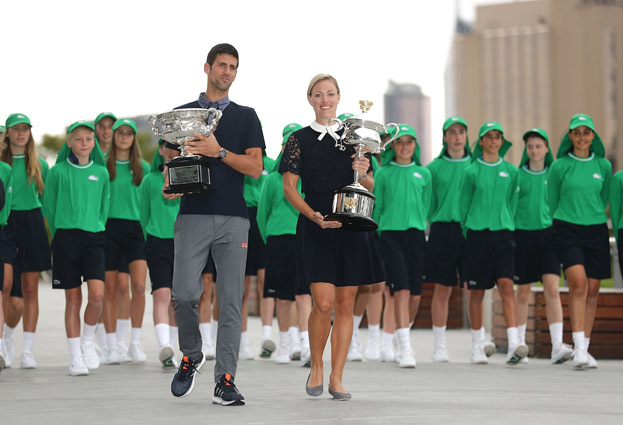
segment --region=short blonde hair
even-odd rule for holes
[[[337,90],[337,94],[340,95],[340,91],[338,83],[336,79],[332,76],[328,74],[319,74],[312,78],[312,79],[309,84],[307,92],[308,97],[311,96],[312,91],[314,86],[319,82],[324,80],[328,80],[332,81],[335,85]]]

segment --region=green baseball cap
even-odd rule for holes
[[[466,121],[462,117],[456,116],[452,116],[447,118],[443,124],[442,130],[443,136],[445,133],[452,125],[457,124],[462,124],[465,128],[466,132],[468,127]],[[444,139],[442,142],[442,148],[438,158],[442,158],[445,154],[447,150],[447,144]],[[466,141],[465,148],[467,156],[471,156],[471,151],[469,145],[469,137],[466,133]]]
[[[545,165],[548,166],[554,161],[553,157],[549,143],[549,138],[547,133],[543,129],[537,128],[532,128],[524,133],[523,139],[526,144],[528,138],[535,135],[545,140],[548,148],[548,151],[544,159]],[[521,167],[529,161],[529,157],[527,153],[527,147],[524,148],[520,165]]]
[[[478,140],[480,140],[484,135],[493,130],[497,130],[501,132],[503,139],[503,143],[499,151],[499,157],[503,158],[512,145],[513,144],[504,137],[504,131],[502,125],[498,122],[494,121],[490,121],[485,123],[480,127],[479,132]],[[472,161],[482,156],[482,147],[480,143],[476,143],[473,152],[472,157]]]
[[[137,133],[137,128],[136,124],[133,120],[126,118],[122,118],[124,119],[118,119],[113,125],[112,130],[114,131],[120,127],[123,126],[127,126],[131,127],[135,134]]]
[[[68,127],[67,132],[68,135],[74,130],[79,127],[86,127],[94,132],[95,130],[94,124],[89,121],[84,120],[80,120],[75,122]]]
[[[354,114],[350,113],[344,113],[340,115],[339,114],[338,119],[343,120],[352,117],[354,117]]]
[[[585,126],[589,128],[595,132],[595,128],[593,120],[591,117],[585,114],[577,114],[572,117],[570,122],[569,129],[572,130],[581,126]]]
[[[293,132],[303,128],[300,124],[296,123],[290,123],[285,126],[282,131],[282,137],[283,137],[282,141],[282,145],[286,143],[289,137]]]
[[[453,116],[446,119],[446,120],[443,125],[443,132],[445,132],[448,128],[454,124],[462,124],[466,129],[468,128],[467,124],[464,119],[458,116]]]
[[[414,138],[417,142],[417,137],[415,129],[411,126],[407,124],[400,124],[399,127],[399,133],[397,138],[399,138],[403,136],[410,136]]]
[[[527,142],[528,137],[529,137],[534,134],[535,134],[545,140],[549,145],[549,138],[546,132],[543,130],[539,128],[532,128],[524,133],[523,138],[524,142]]]
[[[417,135],[415,129],[411,126],[407,124],[401,123],[399,126],[398,135],[395,140],[403,136],[409,136],[413,137],[416,141],[416,146],[412,157],[417,165],[421,165],[420,158],[420,145],[417,141]],[[381,164],[386,165],[390,163],[395,157],[395,151],[391,145],[387,145],[384,150],[381,154]],[[393,137],[396,131],[394,127],[389,127],[387,132]]]
[[[5,126],[8,128],[12,127],[18,124],[24,123],[27,124],[31,127],[32,127],[32,125],[29,118],[25,115],[20,113],[16,113],[9,115],[9,116],[6,120]]]
[[[591,117],[585,114],[576,114],[570,119],[569,130],[572,130],[581,126],[585,126],[591,129],[596,134],[591,145],[591,150],[598,156],[605,157],[605,148],[601,139],[595,128],[593,120]],[[565,132],[557,153],[556,157],[560,158],[573,150],[573,146],[569,136],[569,132]]]
[[[115,121],[117,120],[117,118],[113,113],[109,112],[101,112],[96,118],[94,122],[95,125],[104,118],[108,117]]]
[[[105,166],[105,159],[100,147],[98,143],[95,143],[92,151],[90,157],[95,163],[100,165]],[[73,123],[68,127],[67,132],[68,136],[71,132],[80,127],[85,127],[94,132],[95,130],[93,123],[89,121],[85,120],[80,120]],[[56,164],[63,163],[70,156],[71,150],[68,146],[66,141],[61,148],[57,155]]]
[[[484,135],[490,131],[496,130],[500,131],[503,136],[504,132],[502,126],[499,122],[493,121],[489,121],[481,126],[479,130],[479,139],[483,137]]]

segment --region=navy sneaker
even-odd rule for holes
[[[183,357],[177,372],[174,377],[171,384],[171,391],[174,396],[179,397],[187,397],[192,391],[194,386],[195,372],[198,372],[205,363],[205,356],[202,354],[201,360],[196,361],[186,356]]]
[[[215,387],[212,403],[228,406],[236,406],[245,404],[244,398],[240,392],[237,389],[233,382],[233,377],[229,373],[225,373],[221,378]]]

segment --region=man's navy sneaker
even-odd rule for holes
[[[215,388],[212,403],[229,406],[245,405],[244,397],[237,389],[233,382],[233,377],[229,373],[225,373],[220,379]]]
[[[194,385],[195,375],[205,363],[205,356],[202,354],[201,360],[196,361],[186,356],[183,357],[177,372],[174,377],[171,384],[171,391],[174,396],[179,397],[186,397],[192,392]]]

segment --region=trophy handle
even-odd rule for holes
[[[208,110],[209,116],[208,121],[211,117],[212,121],[208,126],[208,132],[207,137],[215,131],[222,116],[222,111],[214,108],[209,108]]]
[[[155,115],[153,115],[149,117],[148,120],[149,123],[152,128],[153,133],[158,137],[162,137],[163,134],[162,134],[161,130],[156,124],[157,119]]]
[[[394,136],[389,139],[383,144],[381,146],[381,150],[384,150],[386,146],[396,139],[398,137],[399,133],[399,125],[395,123],[390,123],[384,126],[385,130],[387,133],[387,129],[391,127],[395,128],[396,131]]]
[[[342,121],[337,118],[333,118],[328,121],[326,126],[327,132],[338,144],[340,142],[340,138],[336,133],[336,131],[338,131],[342,129],[344,125]],[[330,125],[334,123],[338,123],[338,128],[335,130],[332,129]]]

